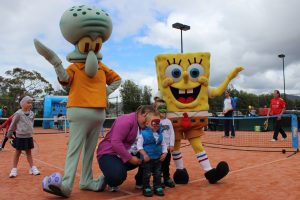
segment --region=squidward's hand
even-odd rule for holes
[[[68,83],[69,79],[69,77],[65,69],[63,68],[61,59],[56,55],[56,53],[47,47],[38,40],[36,39],[34,39],[34,44],[37,51],[37,52],[41,55],[54,66],[56,73],[58,77],[59,81]]]
[[[38,53],[44,57],[45,57],[45,59],[49,61],[54,67],[56,67],[62,63],[62,62],[58,56],[57,57],[56,53],[47,47],[38,40],[36,39],[34,39],[34,44],[36,49]]]

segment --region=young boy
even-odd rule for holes
[[[165,159],[162,163],[161,171],[162,171],[163,182],[164,186],[173,188],[175,185],[173,181],[170,177],[170,169],[169,169],[171,157],[171,153],[172,153],[174,149],[175,137],[174,130],[172,124],[170,120],[166,118],[167,108],[166,104],[165,104],[162,99],[157,105],[157,110],[160,114],[160,122],[162,129],[163,139],[167,146],[168,151],[167,155]]]
[[[163,139],[162,130],[160,127],[160,117],[159,113],[149,113],[146,118],[146,128],[142,130],[138,137],[137,144],[137,149],[139,152],[143,161],[142,165],[143,173],[143,195],[147,197],[153,196],[153,191],[154,189],[154,194],[160,196],[164,196],[163,189],[161,183],[161,162],[166,158],[167,152],[167,146]],[[150,186],[150,181],[151,173],[153,176],[153,190]]]

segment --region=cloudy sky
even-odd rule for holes
[[[69,65],[65,56],[75,48],[64,39],[60,31],[59,22],[64,11],[75,5],[93,5],[107,11],[113,19],[113,32],[111,38],[102,46],[103,62],[118,73],[124,80],[129,79],[141,86],[148,85],[153,89],[153,93],[157,92],[157,87],[154,58],[157,54],[180,52],[180,31],[172,28],[172,23],[179,22],[190,25],[191,29],[183,33],[183,46],[184,52],[211,52],[211,73],[210,86],[216,86],[222,82],[228,73],[236,66],[244,66],[245,70],[231,83],[237,90],[244,90],[248,92],[269,93],[276,89],[283,91],[283,72],[282,59],[278,58],[278,54],[285,53],[285,73],[286,93],[300,95],[300,27],[298,23],[300,16],[300,0],[209,0],[118,0],[53,0],[49,1],[31,0],[11,0],[7,1],[1,1],[0,16],[2,22],[0,28],[0,75],[4,75],[5,71],[18,67],[39,72],[52,83],[55,89],[60,89],[53,67],[36,52],[33,43],[33,39],[37,38],[57,53],[62,60],[65,67]],[[112,96],[117,95],[117,91]]]

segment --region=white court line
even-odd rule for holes
[[[54,165],[49,163],[36,158],[33,158],[33,160],[37,161],[47,166],[60,170],[60,171],[64,172],[64,169],[60,167],[58,167]],[[76,172],[75,176],[78,177],[80,177],[80,175]],[[50,177],[50,174],[49,175]]]
[[[249,167],[244,168],[232,171],[229,172],[229,174],[237,173],[240,172],[255,168],[261,167],[267,165],[278,162],[283,161],[289,159],[289,157],[287,157],[273,161],[268,162],[256,165]],[[128,195],[120,197],[114,198],[109,199],[111,200],[116,200],[128,198],[136,196],[142,195],[141,192],[139,193],[135,193]],[[201,179],[192,180],[194,181],[189,181],[189,183],[193,183],[203,181],[207,179],[205,178],[199,178]],[[176,187],[180,187],[185,186],[187,185],[176,185]],[[126,191],[126,193],[132,193],[127,191]],[[125,192],[124,190],[120,190],[120,191]]]

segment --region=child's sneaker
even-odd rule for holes
[[[1,146],[0,148],[0,151],[4,150]]]
[[[158,187],[154,189],[154,194],[158,196],[164,196],[164,192],[162,187]]]
[[[29,171],[29,174],[34,175],[40,175],[40,171],[38,170],[36,166],[32,166]]]
[[[164,180],[164,186],[172,188],[176,187],[175,186],[175,185],[172,179],[169,177],[168,179]]]
[[[143,195],[146,197],[152,197],[153,196],[153,192],[151,188],[149,187],[145,188],[143,191]]]
[[[272,142],[276,142],[278,140],[274,139],[269,140]]]
[[[287,136],[286,138],[282,138],[282,141],[286,141],[287,140]]]
[[[15,178],[17,175],[17,168],[12,168],[11,172],[10,173],[9,178]]]

